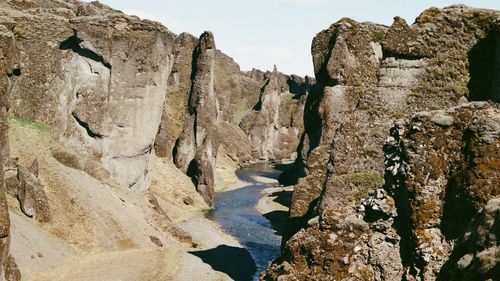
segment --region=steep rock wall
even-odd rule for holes
[[[476,9],[463,6],[452,6],[441,10],[432,8],[423,12],[411,27],[400,18],[395,18],[394,24],[389,28],[368,23],[359,23],[344,18],[314,38],[312,50],[317,86],[309,95],[305,107],[305,130],[299,149],[299,158],[285,180],[296,184],[290,209],[290,225],[284,239],[283,254],[261,278],[265,280],[277,280],[278,276],[300,279],[339,280],[363,279],[368,280],[398,280],[404,277],[408,280],[434,280],[447,257],[454,238],[441,234],[440,223],[453,225],[451,218],[426,203],[443,206],[445,193],[431,188],[429,182],[427,197],[415,190],[425,187],[420,182],[418,188],[402,189],[407,191],[396,196],[390,188],[390,180],[386,173],[387,155],[382,148],[395,120],[407,117],[418,111],[429,111],[447,108],[461,116],[453,118],[466,120],[456,137],[450,132],[444,135],[463,146],[463,136],[474,118],[494,109],[475,108],[475,105],[455,107],[469,99],[495,100],[494,93],[474,99],[474,71],[468,68],[477,60],[471,55],[483,39],[498,31],[498,11]],[[443,159],[427,159],[421,162],[407,162],[421,175],[434,172],[434,168],[423,168]],[[494,194],[481,198],[473,197],[475,208],[467,210],[469,220]],[[421,213],[433,212],[431,223],[427,224]],[[459,173],[477,174],[472,167],[467,167]],[[437,127],[448,125],[449,118],[445,117]],[[429,139],[434,143],[440,134],[430,134]],[[469,190],[474,185],[465,181],[462,186]],[[498,167],[487,164],[490,168],[498,173]],[[454,181],[446,171],[446,181]],[[492,191],[485,187],[479,193]],[[465,219],[460,229],[469,222]],[[481,160],[490,156],[479,156]]]
[[[167,82],[173,61],[171,52],[173,35],[160,24],[125,15],[98,3],[61,2],[57,1],[31,2],[7,1],[1,4],[2,22],[12,29],[22,54],[20,63],[23,73],[12,92],[12,114],[19,118],[45,123],[56,132],[59,141],[83,154],[100,161],[104,167],[121,186],[143,193],[149,185],[149,158],[160,122]]]
[[[183,130],[176,143],[174,154],[174,162],[176,166],[192,178],[197,190],[202,196],[209,206],[213,206],[214,202],[214,189],[215,163],[218,148],[213,140],[215,132],[214,128],[218,121],[220,109],[214,87],[215,73],[215,55],[216,51],[214,36],[209,32],[205,32],[200,37],[193,59],[195,63],[195,71],[196,75],[193,80],[188,105],[189,116],[186,120]]]
[[[304,105],[310,85],[307,77],[305,82],[297,77],[295,79],[278,72],[276,68],[268,76],[264,85],[261,90],[259,101],[255,105],[252,112],[245,117],[240,124],[240,126],[248,136],[252,150],[252,158],[262,160],[295,160],[296,156],[295,149],[298,145],[298,141],[303,130],[303,115]]]

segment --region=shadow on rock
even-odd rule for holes
[[[287,225],[288,221],[289,213],[286,211],[281,211],[277,210],[264,214],[263,216],[270,221],[272,227],[276,232],[275,234],[282,236],[283,235]]]
[[[283,191],[278,191],[271,194],[270,196],[274,196],[276,197],[273,201],[282,205],[286,207],[290,207],[291,206],[293,191],[281,190]]]
[[[241,281],[251,280],[256,271],[256,266],[255,262],[247,250],[241,248],[224,245],[221,245],[212,249],[201,251],[192,251],[188,253],[198,257],[203,260],[203,262],[211,266],[214,270],[222,272],[226,274],[234,280]]]

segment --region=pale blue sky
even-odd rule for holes
[[[185,31],[197,36],[207,29],[215,34],[217,48],[234,58],[244,71],[255,67],[263,70],[271,69],[275,63],[280,71],[291,74],[313,75],[312,61],[310,53],[310,45],[314,35],[343,17],[349,17],[359,21],[368,21],[390,25],[394,16],[401,16],[411,24],[419,13],[429,6],[442,7],[457,3],[456,1],[441,0],[283,0],[139,0],[100,0],[105,4],[130,14],[159,21],[178,34]],[[475,7],[500,9],[500,0],[461,0],[461,3]]]

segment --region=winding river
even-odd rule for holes
[[[268,267],[269,263],[279,255],[280,249],[281,238],[273,227],[270,220],[256,210],[256,205],[263,196],[262,190],[277,185],[273,183],[267,183],[258,179],[263,177],[276,180],[281,171],[274,169],[270,164],[259,164],[240,169],[236,173],[239,179],[248,183],[248,185],[242,188],[226,192],[216,194],[216,204],[215,208],[207,217],[217,222],[225,232],[235,237],[248,252],[255,263],[250,265],[255,272],[249,274],[250,276],[238,278],[244,280],[257,280],[260,272]]]

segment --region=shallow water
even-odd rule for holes
[[[250,254],[256,264],[247,266],[254,266],[256,270],[252,277],[238,277],[244,280],[257,280],[260,272],[268,267],[269,263],[280,254],[280,248],[281,238],[272,227],[270,221],[257,211],[255,207],[258,202],[262,197],[261,191],[275,185],[258,181],[253,177],[258,176],[276,179],[281,172],[266,164],[260,164],[244,168],[237,171],[236,174],[240,180],[247,182],[248,186],[235,190],[216,194],[215,200],[216,204],[215,209],[207,217],[215,221],[229,234],[235,237]]]

